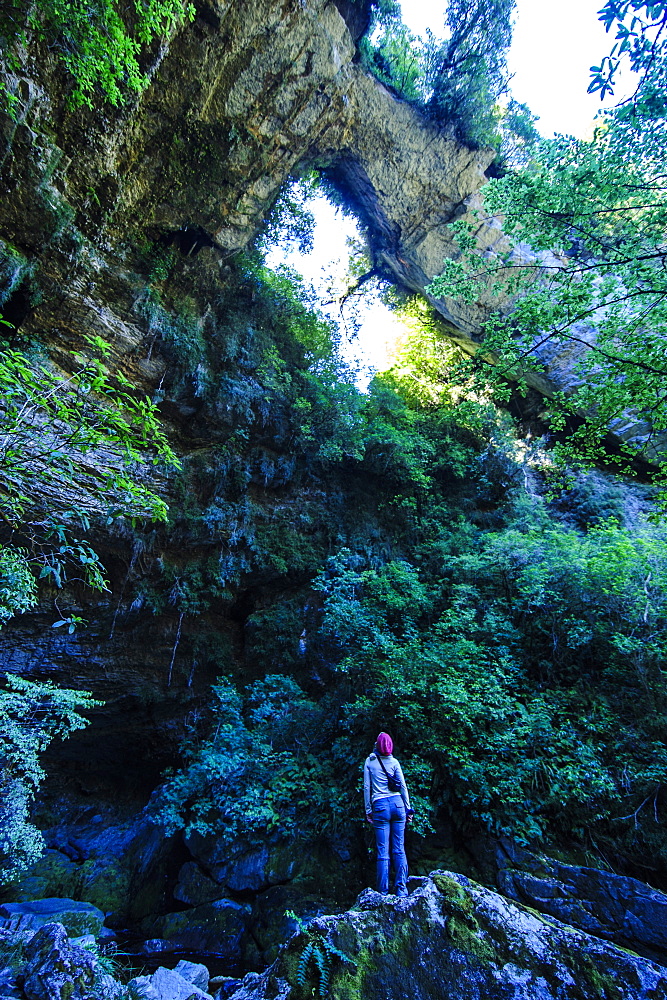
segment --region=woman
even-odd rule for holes
[[[395,871],[395,895],[404,897],[408,895],[407,888],[408,865],[404,845],[405,823],[410,821],[414,813],[410,806],[408,791],[399,762],[392,756],[393,742],[388,734],[381,732],[378,736],[374,750],[364,762],[364,796],[367,821],[373,825],[375,831],[377,854],[377,892],[388,894],[390,853]]]

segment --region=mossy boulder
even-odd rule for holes
[[[182,865],[178,875],[178,881],[173,890],[173,897],[180,902],[193,906],[211,902],[224,896],[225,894],[224,888],[203,872],[195,862],[190,861]]]
[[[667,969],[559,922],[541,916],[455,873],[435,872],[406,899],[380,895],[369,889],[362,893],[354,907],[342,915],[317,918],[303,931],[295,935],[269,970],[261,976],[248,976],[231,1000],[266,1000],[280,995],[281,1000],[305,1000],[314,990],[335,1000],[437,1000],[451,996],[463,1000],[667,1000]]]
[[[249,914],[249,907],[228,899],[222,899],[181,911],[166,914],[151,922],[148,933],[155,937],[159,937],[167,941],[178,950],[195,954],[209,954],[224,958],[228,963],[241,961]]]
[[[83,823],[70,826],[60,822],[47,831],[48,839],[64,845],[62,850],[48,849],[12,888],[14,899],[21,902],[53,897],[65,897],[92,903],[107,915],[109,926],[122,926],[165,908],[165,884],[161,875],[172,844],[170,839],[164,837],[160,829],[140,815],[116,822]]]
[[[298,868],[299,856],[292,842],[281,841],[252,843],[242,838],[231,846],[221,843],[219,838],[211,835],[203,836],[196,832],[186,836],[186,844],[192,855],[220,886],[225,886],[233,892],[260,891],[285,882],[294,877]]]
[[[667,962],[667,895],[636,879],[593,868],[571,864],[529,852],[506,840],[501,840],[497,847],[498,885],[504,894],[599,937],[613,940],[663,963]]]
[[[15,900],[21,902],[50,897],[61,897],[78,898],[82,889],[81,866],[56,849],[48,849],[12,887],[12,894]]]
[[[63,926],[70,937],[78,937],[91,934],[97,937],[101,934],[105,914],[91,903],[64,898],[46,898],[30,901],[5,903],[0,908],[0,916],[14,925],[20,924],[22,930],[38,931],[44,925],[56,922]]]
[[[28,1000],[87,1000],[95,995],[96,961],[90,951],[72,944],[62,923],[54,922],[43,925],[27,945],[24,991]],[[115,991],[109,990],[106,994],[110,999],[115,996]]]

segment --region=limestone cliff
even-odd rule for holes
[[[313,166],[326,169],[367,225],[376,265],[403,288],[421,293],[455,249],[448,225],[475,203],[493,152],[469,149],[443,135],[439,128],[365,72],[356,58],[355,36],[363,19],[363,6],[311,0],[307,4],[258,0],[249,7],[209,1],[200,3],[195,22],[181,30],[152,57],[150,88],[131,107],[103,114],[65,111],[62,77],[46,49],[28,49],[22,72],[11,74],[8,85],[18,98],[18,122],[5,122],[2,179],[6,195],[0,222],[0,236],[26,253],[33,268],[39,260],[40,285],[59,286],[67,301],[59,303],[59,323],[73,334],[110,307],[93,260],[83,262],[83,247],[57,251],[58,242],[67,244],[74,230],[93,243],[98,260],[141,238],[172,239],[187,254],[206,246],[216,248],[218,260],[248,245],[286,179]],[[471,304],[430,298],[447,334],[472,353],[478,349],[481,325],[493,300]],[[568,386],[576,359],[569,350],[543,351],[544,372],[527,372],[528,383],[544,395]],[[480,247],[491,248],[503,240],[497,220],[489,219],[477,230]],[[645,436],[648,430],[629,417],[614,429],[620,439]],[[80,315],[81,283],[86,286],[86,318]],[[120,322],[109,314],[103,324],[114,330]],[[42,328],[47,318],[35,313],[31,320]],[[146,372],[150,384],[157,373]]]
[[[150,87],[137,101],[121,109],[68,110],[66,77],[48,48],[35,43],[23,49],[21,67],[6,76],[18,100],[16,121],[2,117],[0,236],[3,253],[0,309],[24,342],[46,346],[51,359],[66,370],[85,336],[97,334],[110,346],[109,367],[127,375],[139,390],[163,395],[162,414],[179,454],[204,454],[208,445],[225,440],[239,419],[228,399],[203,408],[198,380],[229,361],[229,301],[222,301],[231,279],[233,255],[254,237],[282,185],[290,175],[315,164],[332,172],[369,227],[376,253],[388,272],[408,288],[422,289],[452,245],[446,228],[481,184],[490,153],[470,150],[442,136],[434,126],[363,71],[356,58],[355,38],[363,24],[363,7],[313,0],[307,3],[260,1],[241,7],[231,2],[199,3],[196,18],[150,55]],[[68,639],[49,631],[50,614],[26,617],[9,638],[1,633],[6,668],[36,677],[45,665],[66,664],[70,684],[94,688],[113,713],[103,754],[105,772],[121,775],[142,739],[142,726],[168,728],[172,709],[154,711],[152,688],[163,683],[178,631],[178,620],[147,624],[137,607],[127,618],[121,581],[157,565],[165,550],[146,551],[146,542],[116,537],[101,542],[119,597],[97,601],[85,636]],[[148,281],[137,260],[154,248],[172,248],[176,254],[168,279]],[[440,305],[454,335],[467,337],[475,328],[475,319],[451,303]],[[169,758],[162,739],[144,755],[151,775],[138,793],[141,797]],[[174,483],[158,478],[155,485],[172,500]],[[192,690],[210,680],[200,666]],[[129,698],[135,704],[129,716],[120,708]],[[233,612],[243,623],[248,611]],[[126,681],[139,675],[143,685]]]
[[[372,476],[355,470],[353,447],[333,471],[293,421],[277,376],[263,372],[273,305],[260,300],[255,281],[235,268],[236,254],[252,240],[286,179],[312,166],[324,169],[360,213],[383,271],[409,290],[423,290],[453,247],[447,226],[476,198],[491,154],[455,143],[363,71],[354,43],[364,25],[364,6],[320,0],[255,0],[251,5],[201,0],[195,20],[147,56],[151,83],[141,98],[119,110],[68,110],[66,79],[46,46],[27,45],[20,69],[6,75],[19,101],[16,121],[3,117],[0,168],[1,312],[16,325],[18,338],[66,371],[86,335],[97,334],[109,345],[109,366],[160,402],[165,428],[186,469],[155,477],[155,485],[173,506],[168,530],[96,525],[96,542],[110,574],[112,593],[93,595],[76,584],[58,598],[61,607],[81,613],[89,626],[72,635],[52,630],[55,593],[45,586],[40,607],[0,632],[1,669],[91,690],[106,704],[93,713],[91,728],[54,750],[48,763],[54,778],[40,816],[50,850],[16,894],[24,898],[71,895],[100,905],[116,927],[137,926],[156,948],[189,948],[209,932],[224,960],[257,967],[273,958],[289,907],[308,917],[322,911],[322,901],[287,884],[295,872],[323,870],[340,878],[332,892],[348,904],[363,876],[364,843],[338,830],[320,855],[304,857],[276,837],[227,847],[165,837],[139,813],[168,765],[173,767],[185,738],[201,738],[197,726],[220,672],[244,685],[272,669],[301,669],[306,619],[318,599],[308,588],[328,557],[347,545],[373,564],[405,554],[392,528],[394,489],[382,453]],[[475,462],[485,478],[484,497],[477,506],[450,468],[439,470],[443,498],[463,495],[462,510],[493,519],[493,502],[508,486],[501,465],[488,475],[482,455]],[[485,307],[435,302],[448,334],[473,351]],[[459,935],[455,960],[467,967],[489,951],[466,907],[460,921],[447,924]],[[439,948],[446,920],[436,884],[411,901],[416,913],[435,906]],[[304,384],[302,356],[287,342],[280,372]],[[610,950],[599,953],[613,980],[623,960]],[[501,231],[491,222],[479,234],[486,246],[496,242]],[[277,620],[294,633],[292,645],[276,641]],[[497,953],[486,980],[503,976]],[[315,668],[308,679],[319,692],[325,686]],[[154,266],[164,250],[171,255],[164,271]],[[650,970],[644,980],[658,988],[660,975]]]

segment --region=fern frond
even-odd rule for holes
[[[356,968],[356,963],[352,959],[339,949],[326,940],[322,940],[322,944],[327,952],[330,956],[335,956],[345,963],[355,968]]]
[[[306,984],[307,970],[308,964],[314,951],[315,947],[313,942],[309,942],[304,948],[300,957],[297,969],[296,978],[297,986],[301,989],[305,989]]]
[[[328,992],[331,968],[331,962],[329,954],[326,948],[320,948],[318,947],[315,952],[315,959],[319,972],[319,979],[318,994],[321,999],[325,998]]]
[[[285,912],[285,916],[292,919],[296,922],[299,932],[306,933],[308,924],[291,909],[287,909]]]

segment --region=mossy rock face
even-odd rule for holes
[[[117,859],[106,858],[98,858],[85,861],[82,867],[84,880],[83,895],[106,913],[120,913],[126,907],[131,885],[131,879],[130,874]]]
[[[443,872],[434,872],[430,877],[438,890],[444,898],[446,908],[467,916],[471,915],[473,911],[473,902],[471,897],[461,884],[449,875]]]
[[[161,869],[169,850],[169,843],[156,826],[135,817],[123,823],[102,823],[87,827],[69,828],[80,850],[83,859],[75,862],[59,850],[46,850],[25,875],[14,884],[12,895],[17,902],[32,901],[54,897],[67,898],[92,904],[108,916],[108,926],[125,926],[128,921],[140,919],[151,913],[160,912],[164,907],[164,879],[154,877]]]
[[[81,866],[76,863],[57,850],[46,850],[25,875],[12,886],[12,895],[16,901],[23,902],[51,897],[70,898],[76,899],[80,897],[82,886]],[[107,907],[99,907],[106,911]]]
[[[104,913],[92,904],[65,898],[45,898],[36,900],[3,904],[0,908],[0,916],[9,919],[21,918],[22,927],[36,931],[47,924],[57,923],[63,926],[69,936],[73,938],[89,934],[99,936],[104,920]]]
[[[145,932],[152,937],[159,937],[167,940],[176,948],[186,952],[218,955],[230,962],[237,962],[241,959],[248,920],[249,907],[227,899],[221,899],[216,901],[181,911],[166,914],[146,925]]]
[[[496,951],[493,946],[486,941],[463,921],[453,915],[448,921],[447,928],[449,936],[454,947],[470,956],[474,956],[481,962],[492,962],[496,957]]]
[[[290,911],[296,914],[299,921],[306,922],[324,913],[331,912],[336,907],[327,908],[321,897],[310,893],[298,885],[290,884],[282,886],[276,886],[261,894],[254,900],[250,923],[253,941],[259,950],[261,961],[260,967],[264,967],[276,958],[281,948],[298,929],[297,920],[288,915]]]
[[[533,854],[505,841],[498,850],[498,885],[503,893],[528,905],[532,905],[563,922],[577,927],[598,937],[620,943],[648,957],[653,955],[667,958],[667,895],[636,879]]]
[[[437,871],[407,899],[385,897],[366,889],[352,909],[339,916],[319,917],[291,940],[272,967],[260,976],[248,977],[237,994],[238,1000],[301,1000],[323,994],[334,1000],[434,1000],[452,996],[460,1000],[667,1000],[667,970],[565,925],[548,923],[519,905],[459,875]]]
[[[241,838],[229,846],[213,835],[203,836],[197,833],[186,836],[186,845],[194,858],[212,877],[217,884],[234,892],[263,891],[271,886],[284,883],[295,877],[297,870],[300,866],[300,859],[293,843],[278,842],[274,843],[251,843]]]
[[[69,942],[64,926],[57,921],[43,925],[26,947],[25,994],[31,1000],[93,1000],[104,994],[106,1000],[114,1000],[118,992],[111,987],[98,994],[94,987],[96,976],[96,960],[90,952]]]

